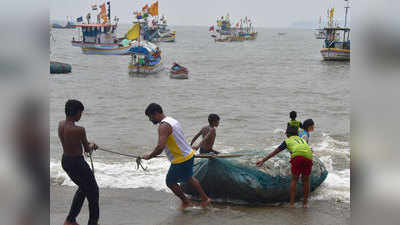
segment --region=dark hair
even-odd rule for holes
[[[293,126],[287,126],[286,133],[288,137],[293,136],[298,136],[298,128]]]
[[[312,119],[308,119],[304,121],[302,125],[302,129],[307,131],[309,127],[314,125],[314,121]]]
[[[155,103],[152,103],[148,105],[145,111],[145,115],[148,116],[152,115],[156,113],[158,113],[162,114],[163,112],[163,111],[160,105]]]
[[[291,111],[290,114],[290,118],[294,120],[297,116],[297,115],[296,111]]]
[[[214,121],[219,121],[220,119],[220,117],[216,114],[209,114],[208,119],[209,123],[216,122]]]
[[[84,111],[84,107],[82,103],[79,101],[74,99],[70,99],[66,102],[65,107],[65,113],[67,117],[73,116],[77,115],[77,113]]]

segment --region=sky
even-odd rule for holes
[[[241,18],[248,16],[252,18],[253,24],[258,27],[269,27],[273,28],[282,27],[291,27],[295,22],[317,23],[320,16],[325,17],[328,8],[334,7],[336,11],[335,16],[339,19],[344,19],[344,8],[345,4],[344,0],[306,0],[302,1],[296,0],[199,0],[159,0],[159,13],[164,14],[167,18],[169,25],[203,26],[208,26],[215,24],[216,18],[229,13],[232,20],[237,21]],[[50,0],[50,20],[66,20],[67,16],[77,17],[86,15],[89,11],[92,4],[101,4],[105,2],[104,0]],[[112,17],[116,16],[120,18],[120,22],[125,23],[131,23],[134,19],[133,12],[139,10],[146,4],[150,4],[156,0],[111,0],[111,11]]]

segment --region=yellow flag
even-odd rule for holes
[[[330,11],[329,17],[330,21],[332,21],[334,13],[334,9],[333,7]]]
[[[126,34],[126,38],[129,40],[134,40],[139,38],[140,32],[140,27],[139,23],[135,23],[137,24],[134,24]]]

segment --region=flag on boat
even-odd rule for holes
[[[158,16],[158,1],[154,3],[153,3],[148,10],[149,13],[153,16]]]
[[[147,4],[142,8],[143,13],[144,12],[149,8]]]
[[[82,22],[83,20],[82,16],[80,17],[79,17],[75,20],[78,22]]]
[[[95,4],[96,5],[92,5],[92,10],[97,10],[97,5]]]
[[[104,2],[101,6],[100,4],[101,13],[100,11],[101,14],[106,14],[106,6]]]
[[[211,26],[209,29],[209,31],[214,31],[214,26]]]
[[[126,39],[130,40],[134,40],[139,38],[140,32],[140,27],[139,23],[135,23],[137,24],[134,24],[126,34]]]

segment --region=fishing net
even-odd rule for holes
[[[209,197],[224,202],[268,203],[272,203],[289,201],[289,194],[291,174],[290,167],[290,155],[287,151],[283,151],[267,161],[263,166],[259,168],[255,166],[256,161],[268,154],[269,152],[248,150],[246,151],[234,152],[240,154],[246,154],[246,156],[238,158],[232,159],[212,158],[214,159],[199,159],[195,161],[194,170],[194,174]],[[310,177],[310,191],[313,191],[327,178],[328,172],[323,164],[318,158],[314,156],[312,171]],[[191,195],[195,198],[199,197],[197,192],[189,185],[183,183],[184,192]],[[302,197],[302,184],[300,179],[297,188],[296,198]]]

